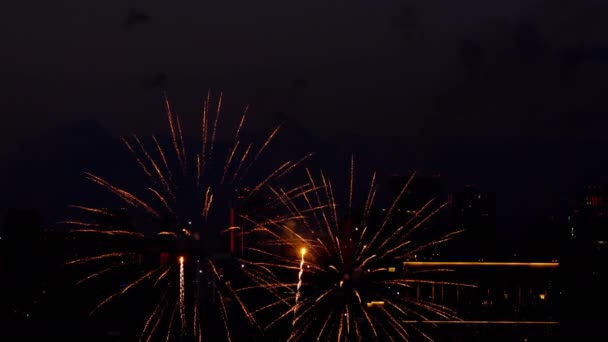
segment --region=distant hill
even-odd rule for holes
[[[126,156],[115,139],[110,136],[99,124],[93,121],[78,121],[48,132],[27,143],[20,146],[17,153],[3,161],[0,182],[3,191],[0,201],[0,207],[25,207],[40,208],[43,219],[43,224],[47,225],[61,217],[65,217],[66,206],[71,203],[84,202],[100,195],[90,191],[91,185],[84,180],[83,171],[95,170],[99,172],[118,174],[126,165]]]
[[[307,165],[313,170],[322,168],[335,179],[336,192],[346,188],[350,155],[354,152],[356,163],[356,189],[359,194],[367,190],[372,170],[377,170],[386,200],[389,193],[388,176],[414,169],[423,173],[440,172],[442,177],[442,191],[446,196],[448,192],[461,190],[465,184],[475,184],[484,191],[496,191],[499,232],[508,236],[525,234],[526,222],[534,222],[532,218],[553,213],[565,213],[571,196],[585,185],[606,183],[608,160],[605,143],[584,140],[554,141],[536,139],[504,140],[489,138],[444,138],[437,140],[413,138],[363,138],[343,133],[332,139],[316,139],[284,115],[285,127],[259,162],[260,166],[250,175],[254,179],[286,159],[297,159],[310,151],[317,154]],[[113,197],[100,190],[84,179],[82,171],[92,171],[118,183],[133,186],[141,185],[139,168],[117,138],[110,135],[99,123],[91,121],[79,121],[52,130],[21,146],[18,153],[2,161],[0,173],[0,208],[19,207],[40,208],[44,224],[47,225],[70,216],[65,206],[72,203],[86,203],[100,205],[114,201]],[[303,183],[307,180],[300,176],[294,183]],[[257,136],[258,146],[266,136]]]

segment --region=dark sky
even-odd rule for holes
[[[135,0],[94,2],[69,0],[47,1],[23,1],[4,3],[0,15],[0,107],[3,114],[0,156],[14,155],[28,141],[75,120],[94,120],[115,136],[136,130],[140,135],[164,130],[160,89],[167,89],[180,112],[196,113],[208,88],[225,91],[229,103],[252,103],[259,127],[265,127],[280,111],[316,139],[330,139],[347,134],[366,139],[383,139],[389,136],[410,139],[419,153],[444,162],[431,164],[453,174],[471,174],[463,182],[482,174],[490,189],[499,189],[502,181],[526,172],[536,179],[549,172],[558,172],[551,182],[559,182],[564,178],[586,179],[586,170],[593,168],[594,151],[582,153],[576,146],[596,146],[598,154],[604,151],[608,108],[604,87],[608,74],[608,3],[589,0],[562,2],[538,0],[485,1],[481,0],[439,1],[372,0],[287,2],[274,0],[182,1]],[[485,171],[454,158],[453,149],[471,149],[467,160],[504,157],[500,166],[488,160]],[[502,166],[528,162],[528,166],[510,170]],[[482,145],[505,144],[499,152]],[[533,181],[529,179],[521,191],[526,194]],[[580,159],[585,159],[585,167],[572,166]],[[526,149],[527,141],[532,141],[537,145]],[[467,142],[459,148],[453,144],[461,141]],[[549,160],[536,158],[547,153]]]
[[[4,5],[0,15],[1,77],[0,103],[5,116],[0,144],[3,154],[13,149],[16,142],[69,119],[95,118],[114,133],[122,133],[133,128],[156,130],[163,124],[159,115],[159,88],[154,85],[165,84],[186,111],[198,111],[200,99],[208,88],[225,90],[235,102],[249,102],[261,109],[259,116],[274,111],[284,111],[316,135],[330,135],[340,129],[367,136],[503,135],[508,137],[527,134],[555,137],[564,133],[579,134],[603,121],[603,91],[598,86],[606,75],[608,59],[567,57],[587,49],[603,49],[608,39],[605,28],[608,6],[601,1],[582,0],[567,6],[554,1],[516,0],[498,3],[479,0],[447,1],[305,1],[296,4],[282,1],[183,1],[178,4],[161,1],[106,1],[102,3],[62,0],[50,2],[38,1],[12,1]],[[132,8],[144,17],[125,24]]]

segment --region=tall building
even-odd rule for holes
[[[608,296],[605,291],[608,284],[608,232],[608,193],[604,188],[597,186],[588,186],[578,196],[573,212],[568,218],[567,230],[563,233],[565,240],[562,259],[564,281],[564,299],[563,308],[565,325],[571,336],[576,336],[579,331],[583,330],[588,331],[595,337],[602,336],[606,338],[608,334],[601,322],[605,322],[608,317],[604,309],[608,303]]]
[[[408,222],[412,225],[422,221],[426,215],[431,213],[442,204],[441,194],[440,177],[439,173],[429,174],[424,174],[416,173],[412,179],[413,171],[403,175],[394,175],[391,179],[391,185],[393,197],[391,203],[401,195],[391,215],[393,226],[397,227]],[[426,220],[423,224],[410,238],[414,240],[419,244],[432,241],[440,237],[443,232],[440,228],[443,213],[441,211]],[[443,246],[437,246],[437,248],[427,248],[412,256],[416,259],[427,260],[434,258]],[[429,204],[424,211],[420,212],[428,202]],[[418,218],[414,218],[418,212]],[[386,234],[391,234],[387,230]]]
[[[582,193],[577,196],[575,207],[573,213],[569,219],[570,225],[570,231],[568,232],[572,241],[588,242],[594,244],[599,244],[603,241],[608,240],[608,229],[606,228],[608,223],[608,192],[601,187],[597,186],[587,186]]]
[[[261,189],[252,194],[252,189],[246,187],[238,189],[235,189],[229,213],[230,226],[237,227],[229,232],[229,250],[231,254],[241,255],[245,253],[246,237],[249,228],[253,222],[262,222],[267,220],[276,218],[278,214],[276,207],[281,205],[275,196],[266,189]]]
[[[6,239],[12,243],[10,244],[21,244],[28,245],[40,239],[41,219],[38,210],[29,208],[13,208],[6,211],[4,215],[4,223]]]
[[[408,186],[397,205],[397,211],[396,215],[408,216],[413,214],[418,210],[423,207],[425,203],[434,198],[436,202],[440,201],[441,190],[440,181],[440,175],[436,173],[431,175],[422,175],[416,174]],[[400,193],[414,172],[411,172],[405,175],[394,175],[391,179],[391,186],[394,200]]]
[[[451,216],[451,230],[458,230],[462,229],[465,231],[459,234],[457,238],[449,244],[450,258],[463,258],[469,260],[480,260],[492,258],[495,247],[496,229],[496,199],[494,193],[483,192],[474,186],[466,186],[464,190],[460,192],[454,192],[449,197]]]
[[[10,267],[17,267],[17,265],[31,265],[36,259],[35,255],[39,252],[39,248],[41,236],[41,218],[38,210],[31,208],[12,208],[5,211],[3,219],[5,228],[5,233],[3,237],[6,248],[6,260]]]
[[[398,222],[405,222],[416,214],[416,212],[423,208],[428,201],[433,200],[431,207],[436,207],[441,204],[441,198],[440,175],[437,173],[430,175],[423,175],[417,174],[412,178],[413,170],[405,175],[395,175],[391,177],[392,198],[391,203],[398,197],[406,185],[407,187],[396,205],[394,210],[390,216]],[[426,222],[426,227],[438,225],[438,214],[434,217]],[[407,184],[410,179],[411,181],[408,186]]]
[[[41,243],[40,215],[38,210],[29,208],[15,208],[6,210],[3,218],[6,232],[5,245],[5,267],[1,276],[7,280],[0,283],[0,300],[3,304],[0,310],[0,314],[7,312],[8,316],[8,328],[16,317],[29,317],[37,287],[40,274],[39,270],[43,256],[40,250]]]

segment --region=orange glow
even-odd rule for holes
[[[306,254],[307,250],[305,247],[302,247],[300,250],[301,255],[304,256]]]
[[[492,324],[521,325],[556,325],[560,322],[552,321],[497,321],[487,321],[465,320],[424,320],[420,321],[412,320],[407,320],[402,323],[411,324],[423,323],[426,324],[487,324]]]
[[[491,266],[514,267],[524,267],[547,268],[557,268],[560,264],[557,262],[425,262],[411,261],[407,261],[402,264],[405,266],[417,267],[422,266]]]
[[[179,259],[180,264],[183,264],[184,260],[184,256],[180,256]]]
[[[540,293],[542,294],[539,294],[539,298],[542,300],[545,300],[546,299],[546,295],[544,293]]]
[[[366,303],[367,307],[380,306],[384,306],[384,301],[373,301]]]

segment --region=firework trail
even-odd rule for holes
[[[430,199],[414,211],[401,210],[402,200],[414,179],[412,175],[386,210],[376,211],[374,201],[377,190],[376,172],[372,177],[369,188],[359,205],[355,205],[354,188],[354,157],[351,157],[346,185],[345,206],[339,206],[331,179],[322,172],[317,180],[308,169],[308,185],[291,193],[275,190],[283,206],[293,215],[291,220],[283,221],[252,219],[247,257],[241,260],[248,268],[251,284],[236,291],[256,293],[250,298],[268,298],[268,303],[249,311],[266,332],[287,324],[284,319],[290,314],[294,316],[289,322],[290,340],[403,340],[432,339],[417,327],[403,323],[408,319],[425,320],[433,317],[441,319],[458,319],[457,314],[448,307],[415,295],[419,288],[438,286],[469,287],[475,286],[443,279],[450,270],[442,269],[432,272],[404,272],[398,265],[431,247],[439,245],[453,239],[460,231],[437,234],[432,238],[427,229],[431,220],[443,206]],[[301,257],[298,262],[283,255],[299,248]],[[293,284],[293,270],[298,270],[298,282]],[[295,305],[289,303],[295,292]],[[303,283],[302,277],[305,270],[307,283]]]
[[[184,263],[184,257],[180,255],[179,262],[179,304],[181,323],[182,331],[182,335],[186,329],[186,310],[185,305],[186,307],[185,298],[185,286]]]
[[[301,294],[302,278],[304,271],[304,267],[305,259],[304,259],[306,252],[306,248],[301,248],[300,252],[301,256],[300,267],[298,275],[298,280],[295,299],[295,304],[293,309],[294,315],[293,326],[295,329],[295,323],[297,316],[297,311]]]
[[[122,288],[111,293],[92,310],[91,315],[129,290],[146,286],[163,298],[156,307],[151,307],[148,321],[142,329],[140,339],[175,338],[203,340],[201,332],[202,313],[200,303],[214,296],[219,300],[213,303],[224,323],[227,339],[231,339],[225,296],[234,296],[239,309],[255,327],[256,323],[243,302],[211,258],[206,242],[206,238],[227,228],[232,233],[238,228],[228,223],[228,217],[218,217],[226,204],[223,198],[248,191],[252,202],[261,196],[266,196],[266,190],[310,156],[293,161],[288,160],[250,185],[243,185],[245,176],[268,149],[280,130],[280,125],[271,130],[254,154],[254,143],[243,141],[242,134],[249,107],[245,108],[235,130],[234,139],[223,157],[217,138],[222,108],[223,93],[214,105],[210,91],[203,102],[200,129],[199,151],[189,151],[181,121],[165,93],[164,102],[169,130],[168,145],[154,135],[148,141],[135,135],[122,138],[122,142],[133,157],[136,166],[140,171],[147,192],[129,190],[90,172],[84,173],[87,179],[114,195],[136,213],[143,214],[145,231],[136,231],[132,228],[125,228],[121,222],[122,212],[92,206],[72,205],[84,218],[59,222],[75,228],[70,231],[80,237],[95,236],[99,244],[110,245],[108,252],[74,258],[65,264],[71,267],[85,269],[86,273],[78,278],[76,285],[84,284],[96,279],[113,280],[124,284]],[[139,246],[157,240],[166,245],[158,263],[148,263],[141,261],[147,252]],[[271,215],[273,224],[292,219],[292,212]],[[288,201],[300,195],[303,189],[288,189],[281,200]],[[272,205],[262,201],[260,210],[268,214],[280,202],[276,197]],[[261,284],[269,282],[265,275],[259,275]],[[179,319],[180,329],[174,328],[174,319]],[[218,220],[225,222],[225,227],[216,227]],[[213,119],[210,109],[215,108]],[[213,296],[202,293],[213,292]],[[248,222],[254,222],[253,215]],[[164,329],[162,322],[168,325]]]

